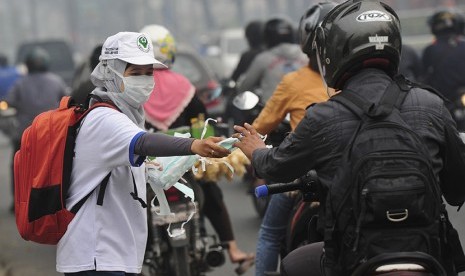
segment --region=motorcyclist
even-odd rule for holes
[[[401,48],[400,22],[394,11],[388,6],[376,0],[367,1],[349,0],[337,6],[327,15],[318,29],[314,45],[317,52],[323,78],[328,87],[344,93],[353,93],[373,103],[377,103],[398,70]],[[340,103],[331,100],[311,106],[304,118],[279,146],[271,149],[265,147],[256,130],[251,125],[235,126],[237,133],[233,135],[241,140],[236,145],[251,159],[256,175],[281,182],[289,182],[312,169],[317,171],[323,191],[321,195],[324,200],[326,188],[331,186],[336,169],[341,165],[341,155],[359,123],[360,119]],[[440,180],[442,193],[447,202],[453,206],[460,206],[465,201],[465,190],[462,184],[465,180],[465,146],[441,97],[427,90],[413,87],[407,95],[400,108],[402,119],[421,137],[428,149],[433,166],[434,176]],[[309,270],[314,275],[321,275],[320,261],[322,260],[324,243],[320,242],[301,247],[291,253],[283,260],[281,268],[284,275],[308,275]],[[379,20],[372,20],[368,14],[376,10]],[[324,218],[324,205],[320,210],[320,218]],[[319,227],[321,231],[324,222],[320,220]],[[328,90],[331,97],[338,94]]]
[[[248,43],[249,49],[242,53],[238,64],[233,72],[231,76],[231,80],[237,81],[240,76],[245,73],[256,56],[264,50],[263,39],[263,28],[264,23],[260,20],[256,20],[249,22],[245,28],[245,36]]]
[[[146,128],[165,131],[171,128],[175,128],[183,126],[191,126],[191,118],[198,118],[199,113],[208,116],[204,105],[197,96],[195,92],[195,88],[186,77],[171,70],[176,58],[176,43],[170,31],[163,26],[159,25],[148,25],[142,28],[141,33],[145,33],[151,38],[154,48],[154,57],[164,63],[168,68],[157,71],[154,75],[154,79],[156,84],[149,99],[144,105],[144,109],[146,113]],[[203,182],[199,185],[204,194],[203,212],[210,221],[219,236],[220,240],[228,245],[227,249],[230,261],[235,264],[239,264],[238,271],[242,273],[246,271],[254,262],[255,257],[254,254],[248,254],[240,250],[234,236],[232,224],[230,220],[229,213],[223,199],[223,194],[216,182]]]
[[[264,40],[267,49],[255,57],[248,69],[239,80],[237,87],[239,91],[255,91],[261,98],[261,100],[264,104],[270,97],[283,76],[287,73],[294,71],[308,63],[307,57],[295,43],[293,26],[287,19],[276,17],[266,21],[264,28]]]
[[[206,113],[205,107],[195,93],[195,86],[184,76],[171,70],[176,57],[176,44],[174,39],[168,29],[160,25],[147,25],[141,29],[141,33],[146,33],[151,39],[154,46],[154,54],[156,58],[169,67],[163,70],[159,70],[154,76],[155,83],[157,83],[148,101],[143,105],[146,113],[146,128],[151,129],[165,131],[170,128],[174,128],[190,125],[190,119],[196,117],[200,113]]]
[[[424,82],[430,85],[442,93],[450,102],[449,107],[452,111],[462,95],[459,91],[465,87],[465,63],[456,61],[465,60],[465,44],[464,33],[465,21],[462,15],[453,10],[443,10],[432,15],[428,22],[432,33],[436,39],[433,43],[425,48],[422,58],[423,66],[426,71]]]
[[[11,66],[8,64],[8,60],[6,56],[2,54],[0,54],[0,100],[6,98],[7,94],[16,81],[20,78],[22,74],[20,70],[16,67],[15,66]]]
[[[259,115],[252,124],[256,131],[264,135],[268,134],[280,124],[288,113],[290,114],[290,123],[292,131],[305,115],[306,109],[309,105],[327,100],[328,96],[320,76],[316,59],[316,52],[312,50],[313,37],[317,26],[331,9],[337,5],[333,2],[323,2],[310,6],[300,19],[298,30],[298,37],[301,49],[309,57],[309,63],[295,71],[285,75]],[[281,242],[285,238],[288,220],[292,211],[294,200],[287,194],[277,194],[272,196],[261,224],[258,237],[255,276],[261,276],[267,271],[277,271]]]
[[[223,93],[228,95],[226,108],[224,116],[224,119],[228,120],[232,120],[236,123],[244,123],[247,119],[247,115],[243,111],[236,108],[232,102],[237,88],[236,85],[239,78],[247,71],[255,57],[264,51],[263,31],[264,23],[260,20],[255,20],[250,22],[249,22],[245,28],[245,36],[248,43],[249,47],[246,51],[242,53],[239,61],[230,78],[227,83],[223,87]]]

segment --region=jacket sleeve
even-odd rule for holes
[[[443,168],[440,173],[441,186],[444,197],[449,204],[453,206],[461,206],[465,200],[465,145],[457,130],[453,121],[450,119],[445,122],[445,142],[443,148],[444,155],[443,162]]]
[[[231,76],[231,79],[237,82],[237,81],[242,74],[247,70],[248,66],[250,66],[250,62],[247,61],[247,57],[248,58],[246,53],[245,53],[243,54],[242,54],[238,64],[233,72]]]
[[[312,139],[312,133],[316,131],[312,126],[308,111],[306,117],[300,122],[295,131],[290,133],[278,147],[270,149],[265,148],[255,150],[252,155],[252,164],[258,177],[263,178],[269,181],[280,182],[288,182],[292,181],[308,172],[309,170],[314,168],[316,161],[314,153],[315,148]]]
[[[259,133],[264,135],[268,134],[276,128],[284,119],[288,111],[287,109],[288,101],[286,96],[289,95],[288,90],[288,86],[284,78],[279,84],[276,89],[271,98],[267,101],[265,106],[260,113],[258,117],[254,120],[253,125]]]
[[[238,91],[242,92],[245,91],[252,91],[259,87],[260,87],[260,81],[264,72],[262,58],[263,60],[262,55],[258,55],[252,62],[250,66],[246,72],[239,78],[238,83]]]

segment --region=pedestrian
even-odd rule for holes
[[[307,109],[306,115],[278,147],[268,149],[260,138],[255,128],[248,124],[234,127],[237,133],[233,135],[241,140],[235,144],[250,158],[257,176],[280,182],[289,182],[305,174],[311,169],[315,169],[319,177],[322,187],[318,225],[319,231],[326,230],[326,204],[325,192],[332,187],[337,169],[342,166],[342,154],[354,135],[360,122],[360,118],[345,106],[332,98],[340,94],[351,93],[375,106],[380,100],[386,89],[392,82],[398,71],[401,49],[401,36],[399,19],[390,7],[378,1],[364,1],[350,0],[342,3],[331,10],[317,29],[314,47],[317,51],[320,72],[327,87],[333,89],[339,93],[330,92],[330,100],[316,104]],[[416,87],[408,92],[400,107],[400,116],[426,146],[428,157],[433,165],[433,178],[440,179],[441,190],[446,201],[453,206],[461,206],[465,199],[465,190],[462,184],[465,180],[465,145],[460,138],[454,123],[441,97],[431,91]],[[332,249],[331,244],[319,242],[301,247],[287,255],[281,264],[282,275],[308,275],[309,271],[313,275],[331,275],[333,268],[327,263],[323,249]],[[439,261],[449,270],[454,270],[452,259],[444,256],[454,256],[448,247]],[[460,241],[451,242],[460,249]],[[352,237],[347,236],[347,242],[353,242]],[[326,274],[321,271],[327,268]]]
[[[53,109],[58,107],[60,99],[64,96],[68,94],[68,87],[59,76],[49,71],[50,65],[50,56],[45,50],[39,47],[35,47],[26,54],[25,62],[28,73],[15,82],[13,86],[8,93],[6,99],[7,103],[17,110],[18,129],[10,137],[13,149],[13,153],[19,150],[21,137],[23,132],[32,122],[37,115],[45,111]],[[12,160],[11,165],[11,188],[14,195],[13,162]],[[9,211],[14,212],[14,203],[13,202]]]
[[[139,200],[146,198],[145,156],[174,156],[198,154],[204,156],[221,158],[228,155],[229,151],[217,145],[223,138],[211,137],[203,140],[186,138],[179,138],[162,134],[149,133],[144,130],[145,119],[143,105],[151,94],[154,84],[153,77],[154,69],[165,68],[163,64],[154,58],[152,42],[144,34],[133,32],[120,32],[107,38],[103,44],[99,63],[91,74],[91,79],[96,87],[91,94],[116,105],[120,111],[108,108],[96,108],[88,114],[80,127],[76,141],[70,188],[66,204],[67,208],[71,208],[90,192],[90,195],[72,221],[57,247],[57,271],[69,275],[135,275],[141,272],[147,238],[147,214]],[[99,184],[109,175],[105,194],[99,194]],[[96,205],[97,197],[103,197],[103,205]],[[96,100],[90,100],[92,105]]]
[[[321,2],[309,7],[300,19],[298,30],[298,37],[302,51],[309,57],[309,63],[299,69],[284,76],[274,92],[252,125],[259,134],[266,135],[271,133],[285,118],[289,113],[291,127],[293,131],[305,115],[307,107],[313,104],[326,101],[328,97],[319,73],[316,58],[316,53],[312,48],[316,28],[326,15],[336,4],[332,2]],[[279,256],[282,251],[281,246],[285,240],[287,226],[294,204],[295,192],[272,195],[259,229],[256,251],[256,276],[264,276],[265,272],[276,271],[279,263]]]

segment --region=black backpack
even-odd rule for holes
[[[371,103],[348,90],[330,99],[341,103],[360,118],[360,123],[343,153],[341,163],[326,197],[325,222],[325,251],[326,265],[330,267],[332,275],[349,275],[355,268],[369,259],[382,253],[409,252],[421,251],[441,260],[441,227],[445,210],[442,202],[439,184],[434,176],[430,157],[421,137],[410,128],[401,117],[399,109],[411,87],[409,81],[397,76],[386,90],[378,104]]]

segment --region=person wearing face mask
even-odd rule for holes
[[[90,93],[100,100],[111,102],[119,109],[105,108],[97,108],[91,111],[82,122],[76,139],[75,154],[71,175],[71,182],[66,201],[67,208],[72,208],[85,197],[89,195],[69,226],[66,233],[57,245],[57,271],[69,275],[135,275],[141,272],[147,237],[147,215],[142,198],[146,196],[145,156],[176,156],[197,154],[201,156],[216,157],[220,158],[228,155],[229,151],[217,145],[223,138],[211,137],[203,140],[186,138],[178,138],[162,134],[147,133],[144,128],[145,119],[143,105],[149,97],[154,86],[153,75],[154,69],[165,68],[163,64],[154,58],[152,42],[142,33],[128,32],[121,32],[107,38],[103,45],[99,63],[91,74],[91,79],[96,88]],[[90,104],[94,104],[97,100],[91,97]]]

